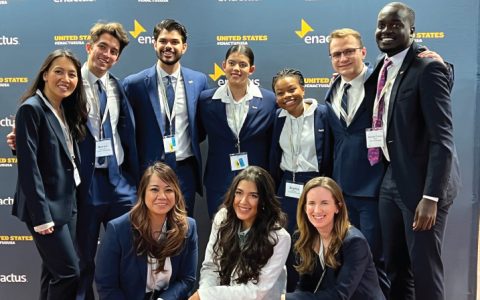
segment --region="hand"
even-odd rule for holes
[[[200,296],[199,295],[198,290],[187,300],[200,300]]]
[[[8,133],[6,137],[6,141],[8,145],[12,150],[16,150],[16,130],[15,126],[16,125],[12,126],[12,132]]]
[[[444,65],[445,63],[443,59],[439,54],[434,51],[428,50],[428,47],[426,50],[419,53],[418,54],[417,56],[420,58],[431,58],[438,61],[443,63]]]
[[[54,232],[54,227],[53,226],[46,229],[39,232],[37,232],[41,235],[46,235],[50,234]]]
[[[422,198],[422,199],[419,203],[416,208],[413,225],[412,226],[414,231],[419,231],[430,230],[435,224],[436,217],[437,211],[437,202],[426,198]]]

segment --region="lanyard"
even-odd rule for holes
[[[161,78],[160,73],[157,77],[158,92],[160,97],[159,97],[161,102],[162,102],[165,114],[170,126],[170,135],[174,135],[174,128],[172,125],[175,121],[176,113],[176,109],[175,109],[177,101],[174,101],[172,111],[170,111],[166,94],[166,90],[163,81],[162,76]],[[174,97],[176,98],[178,90],[178,83],[181,79],[181,75],[179,72],[179,75],[175,82],[174,89]],[[173,79],[174,78],[174,77],[170,75]],[[172,81],[172,86],[173,84],[173,80]]]

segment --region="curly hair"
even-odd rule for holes
[[[134,244],[137,255],[142,255],[146,254],[158,260],[158,266],[155,272],[159,272],[164,271],[165,258],[177,255],[183,249],[188,229],[188,222],[184,199],[180,189],[177,177],[173,170],[167,165],[157,161],[155,164],[147,168],[143,175],[139,185],[137,202],[132,209],[130,213],[130,217],[134,234]],[[174,190],[175,198],[175,205],[167,214],[166,220],[167,224],[167,233],[166,238],[159,241],[151,235],[151,225],[148,208],[145,202],[145,196],[148,185],[152,176],[156,176],[169,185]]]
[[[294,245],[294,248],[299,257],[299,264],[295,266],[296,270],[301,274],[307,273],[311,273],[314,269],[317,259],[317,254],[314,250],[314,244],[319,240],[319,234],[316,228],[312,225],[308,219],[305,208],[309,191],[318,187],[322,187],[330,191],[336,203],[339,212],[334,217],[334,224],[331,235],[331,242],[324,256],[325,264],[329,267],[334,269],[338,268],[341,264],[337,261],[336,257],[341,247],[350,225],[346,206],[341,189],[332,178],[324,177],[316,177],[307,182],[304,188],[297,207],[297,221],[298,229],[296,232],[298,238]]]
[[[43,78],[44,73],[48,72],[53,63],[57,58],[64,57],[69,59],[73,64],[75,68],[78,81],[73,93],[62,101],[62,106],[65,114],[65,118],[74,139],[80,141],[84,139],[86,134],[86,124],[88,116],[87,101],[82,79],[81,68],[81,63],[71,51],[66,49],[58,49],[51,52],[44,61],[39,70],[32,84],[20,98],[20,104],[36,94],[37,89],[43,91],[45,87],[45,82]]]
[[[264,169],[254,166],[250,166],[238,174],[234,179],[226,195],[222,206],[226,208],[227,212],[225,220],[220,224],[217,236],[213,248],[213,260],[218,269],[221,285],[230,285],[231,275],[235,270],[237,277],[235,280],[237,284],[243,284],[251,281],[256,284],[258,281],[261,270],[267,263],[270,258],[273,254],[274,248],[278,241],[278,237],[272,236],[272,232],[278,230],[285,224],[286,218],[285,214],[281,210],[279,200],[276,198],[273,179]],[[234,200],[236,191],[239,184],[243,180],[255,183],[258,193],[258,208],[256,217],[252,226],[249,231],[244,245],[241,248],[238,233],[242,226],[242,221],[237,218],[234,208]]]

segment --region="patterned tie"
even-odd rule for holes
[[[170,108],[170,113],[173,109],[175,97],[175,94],[172,82],[172,76],[166,76],[167,82],[167,83],[165,87],[166,91],[166,95],[169,108]]]
[[[167,82],[165,86],[166,95],[167,99],[168,106],[170,111],[170,116],[172,112],[174,107],[175,96],[175,92],[173,86],[172,80],[172,76],[166,76]],[[176,165],[176,156],[174,152],[172,153],[163,153],[165,154],[165,158],[164,160],[166,164],[175,169]],[[175,119],[171,120],[172,122],[172,128],[170,128],[170,124],[167,117],[165,118],[166,122],[165,131],[167,135],[175,134]]]
[[[384,96],[385,94],[381,95],[383,89],[385,85],[388,71],[387,70],[392,63],[390,59],[386,58],[377,84],[377,91],[376,98],[380,97],[377,108],[377,112],[374,111],[372,125],[373,128],[377,128],[382,127],[382,121],[385,105]],[[368,148],[368,160],[372,166],[376,164],[380,161],[380,153],[381,149],[378,147],[374,148]]]
[[[343,86],[343,93],[341,101],[341,107],[344,113],[345,114],[340,113],[342,125],[343,124],[346,128],[347,124],[346,119],[348,116],[348,90],[351,86],[351,84],[347,83],[346,82]]]
[[[107,162],[110,183],[115,186],[119,183],[120,177],[119,169],[114,149],[113,144],[113,134],[109,114],[108,112],[105,121],[102,125],[105,139],[109,139],[112,143],[113,155],[108,157],[101,157],[97,158],[98,164],[104,164],[106,158],[108,159]],[[97,82],[99,101],[100,99],[100,118],[102,121],[106,109],[107,101],[107,97],[106,93],[101,84],[100,79]]]

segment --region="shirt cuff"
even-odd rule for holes
[[[426,195],[423,195],[423,198],[434,201],[434,202],[438,202],[439,200],[439,198],[438,197],[434,197]]]
[[[54,222],[50,222],[40,225],[34,227],[34,231],[38,233],[49,228],[54,226]]]

